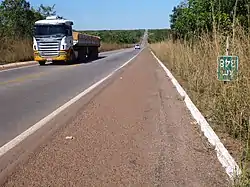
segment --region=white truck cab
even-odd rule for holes
[[[43,20],[36,21],[34,27],[33,45],[34,55],[34,60],[39,62],[40,65],[44,65],[48,61],[73,61],[80,57],[83,59],[86,57],[91,55],[98,56],[98,48],[100,45],[100,38],[93,36],[78,33],[72,31],[73,21],[63,19],[57,16],[51,16]]]
[[[35,23],[34,30],[33,43],[34,55],[35,61],[41,62],[42,64],[46,61],[59,60],[68,60],[67,55],[73,46],[73,42],[72,29],[73,22],[69,20],[59,19],[59,18],[55,16],[51,16],[46,18],[46,20],[40,20],[36,22]]]

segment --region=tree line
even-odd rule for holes
[[[171,26],[171,30],[181,38],[189,36],[199,35],[204,32],[210,33],[214,31],[215,29],[220,32],[230,34],[235,26],[236,25],[240,25],[248,32],[250,25],[250,0],[186,0],[181,2],[178,6],[174,7],[172,13],[170,17]]]
[[[25,0],[3,0],[0,5],[0,39],[6,38],[20,39],[24,38],[28,38],[32,36],[33,30],[34,22],[40,19],[44,19],[46,16],[55,15],[56,13],[55,9],[55,5],[51,6],[46,6],[42,4],[36,9],[35,8],[31,6],[29,2]]]
[[[148,38],[148,42],[151,43],[155,43],[163,41],[169,39],[171,36],[171,30],[169,29],[149,29],[148,32],[149,33]]]
[[[34,22],[36,21],[52,15],[56,15],[55,5],[51,6],[46,6],[42,4],[37,8],[32,7],[28,1],[24,0],[3,0],[0,4],[0,39],[7,38],[19,39],[24,39],[32,37]],[[122,31],[117,30],[115,31],[104,30],[102,31],[86,31],[86,33],[93,34],[101,37],[103,42],[114,43],[134,43],[138,42],[143,34],[144,30],[140,30]]]
[[[139,42],[143,35],[145,30],[141,29],[137,29],[139,30],[108,30],[90,31],[80,31],[80,32],[92,35],[98,36],[100,37],[102,42],[107,43],[127,44],[134,44]]]

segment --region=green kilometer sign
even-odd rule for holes
[[[232,81],[237,79],[238,71],[238,66],[239,60],[238,56],[220,56],[218,57],[217,66],[217,70],[218,80],[223,81]]]

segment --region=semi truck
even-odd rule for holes
[[[33,45],[34,55],[34,60],[38,62],[41,66],[46,64],[46,62],[62,61],[66,63],[72,63],[76,61],[85,61],[89,59],[97,59],[99,51],[100,43],[100,37],[81,33],[73,31],[72,27],[73,21],[62,18],[58,16],[50,16],[45,19],[36,21],[34,25]]]

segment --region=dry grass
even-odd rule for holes
[[[212,39],[207,36],[203,36],[192,45],[188,42],[172,41],[168,41],[151,45],[152,49],[161,60],[166,63],[167,67],[171,70],[191,97],[193,101],[203,114],[216,132],[232,155],[236,158],[237,161],[246,172],[244,183],[246,184],[250,184],[247,175],[249,168],[249,153],[250,131],[249,127],[250,115],[250,64],[249,60],[250,54],[250,41],[248,36],[244,34],[242,30],[238,29],[235,35],[234,47],[231,46],[231,54],[235,54],[239,56],[240,61],[239,66],[239,77],[237,81],[232,82],[225,84],[217,80],[217,55],[225,55],[225,37],[221,35],[217,35],[216,40]]]
[[[128,48],[133,47],[133,44],[124,44],[110,43],[102,43],[100,48],[99,51],[101,52],[114,50],[119,49]]]
[[[33,55],[32,42],[29,40],[18,40],[4,39],[0,39],[0,44],[1,42],[0,49],[0,64],[5,64],[15,62],[20,62],[24,61],[33,60]],[[114,50],[119,49],[132,47],[132,45],[128,44],[124,44],[106,43],[102,43],[101,47],[100,48],[100,52]]]
[[[1,40],[0,38],[0,64],[4,64],[7,63],[25,61],[34,59],[33,58],[33,53],[32,44],[30,40],[15,40],[2,38]]]

